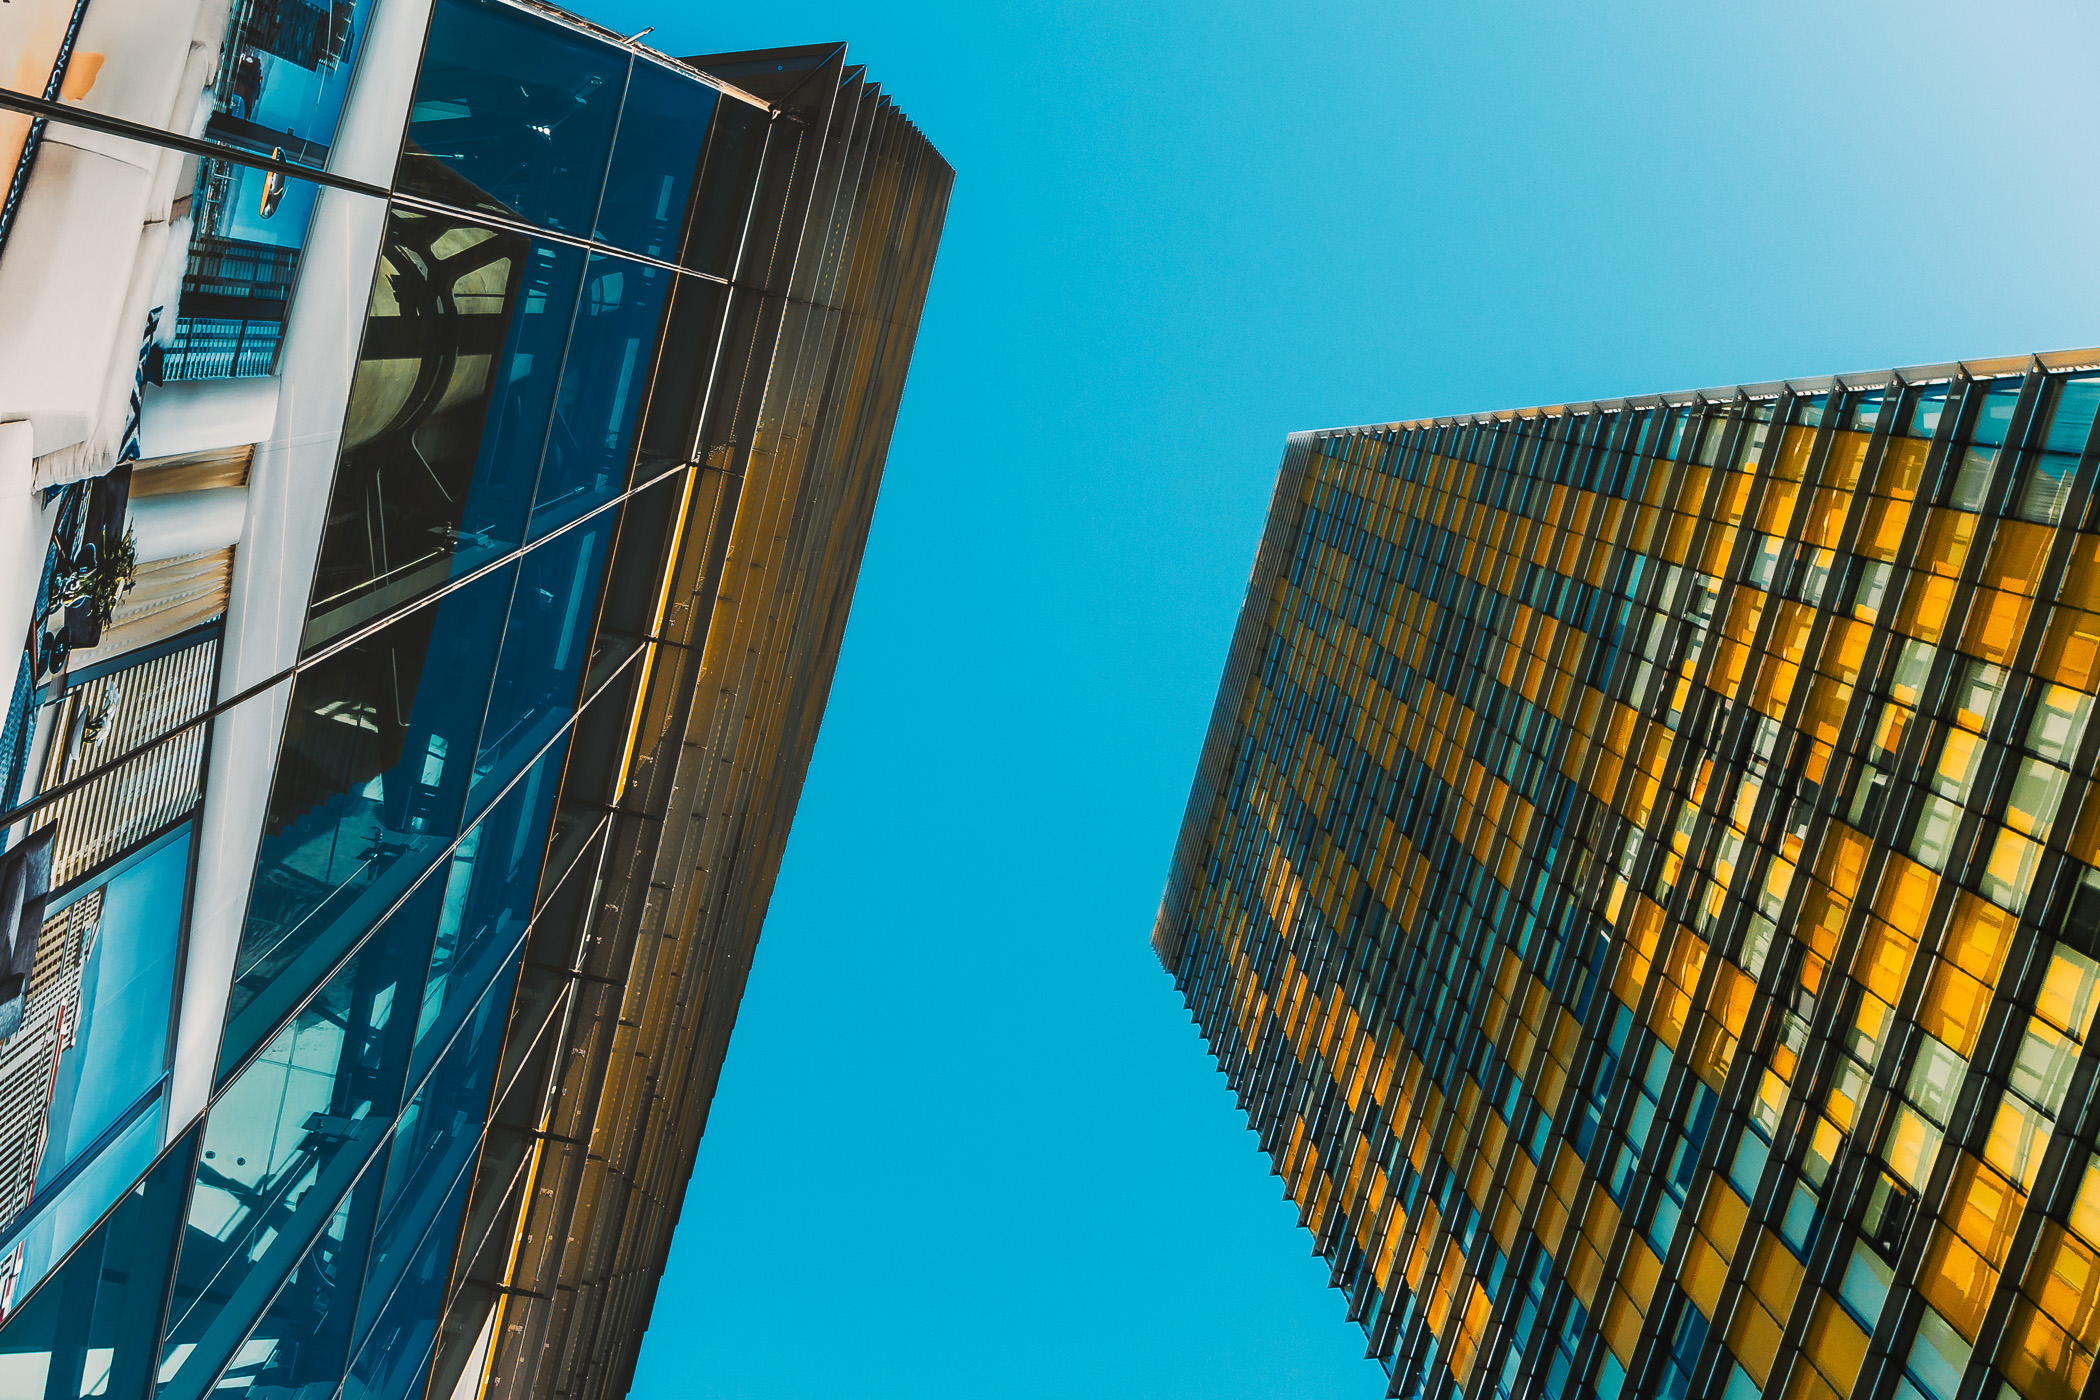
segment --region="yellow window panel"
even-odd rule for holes
[[[2089,1354],[2100,1344],[2100,1253],[2053,1222],[2045,1222],[2022,1286],[2023,1292],[2068,1333],[2073,1343]]]
[[[1794,1366],[1784,1393],[1784,1400],[1843,1400],[1843,1392],[1833,1389],[1828,1381],[1808,1362]]]
[[[1850,1394],[1866,1355],[1868,1336],[1832,1298],[1825,1294],[1818,1298],[1813,1316],[1804,1338],[1804,1349],[1812,1363],[1840,1396]]]
[[[1815,428],[1797,424],[1784,428],[1778,454],[1774,462],[1773,473],[1776,478],[1787,481],[1798,481],[1804,476],[1807,462],[1812,450],[1815,434]]]
[[[1724,961],[1718,967],[1707,1005],[1730,1034],[1740,1036],[1745,1028],[1756,987],[1755,981],[1731,963]]]
[[[1727,1337],[1729,1348],[1746,1371],[1761,1388],[1768,1380],[1773,1359],[1780,1353],[1783,1336],[1782,1327],[1755,1298],[1744,1298],[1735,1309]]]
[[[1810,546],[1833,546],[1841,536],[1849,501],[1849,493],[1827,488],[1815,491],[1803,520],[1803,541]]]
[[[1601,1255],[1608,1252],[1620,1218],[1620,1209],[1605,1191],[1594,1191],[1591,1196],[1584,1218],[1582,1230]]]
[[[1968,625],[1961,645],[1964,651],[2001,664],[2009,662],[2017,648],[2033,605],[2033,599],[2014,593],[1995,589],[1979,588],[1970,609]]]
[[[1996,1357],[1996,1365],[2026,1400],[2078,1400],[2091,1368],[2092,1356],[2075,1345],[2063,1328],[2051,1321],[2031,1302],[2022,1299],[2013,1312]]]
[[[1876,497],[1870,505],[1858,541],[1858,552],[1883,561],[1893,561],[1898,555],[1911,509],[1910,502]]]
[[[2023,907],[2039,865],[2044,850],[2039,844],[2009,828],[2000,827],[1996,835],[1979,886],[1987,897],[2016,913]]]
[[[1769,659],[1761,670],[1752,702],[1754,708],[1775,719],[1782,718],[1790,701],[1800,670],[1799,664]]]
[[[1710,531],[1699,564],[1703,571],[1718,576],[1726,573],[1738,534],[1738,527],[1731,524]],[[1739,592],[1738,597],[1743,597],[1752,590],[1746,589]]]
[[[1870,1062],[1877,1057],[1893,1026],[1893,1009],[1885,1000],[1868,992],[1862,996],[1855,1016],[1852,1049]]]
[[[1954,597],[1955,585],[1952,579],[1930,574],[1912,573],[1904,588],[1902,604],[1896,622],[1897,629],[1906,635],[1930,643],[1938,642]]]
[[[1927,526],[1919,547],[1918,558],[1921,565],[1936,574],[1952,578],[1959,574],[1973,541],[1978,519],[1975,514],[1935,507],[1929,513]]]
[[[1939,760],[1934,773],[1934,785],[1941,794],[1958,801],[1965,797],[1984,746],[1979,736],[1965,729],[1955,727],[1948,729],[1944,737]]]
[[[1672,564],[1683,565],[1688,553],[1696,525],[1696,519],[1692,515],[1673,512],[1669,517],[1668,535],[1662,550],[1663,557]]]
[[[1881,1001],[1893,1005],[1900,1001],[1915,950],[1915,941],[1880,920],[1870,918],[1856,966],[1856,975]]]
[[[1598,1285],[1602,1279],[1603,1262],[1597,1251],[1586,1238],[1576,1242],[1567,1275],[1570,1284],[1586,1308],[1595,1310]]]
[[[1940,879],[1933,871],[1899,854],[1892,853],[1888,859],[1874,905],[1875,913],[1895,929],[1913,941],[1922,933]]]
[[[2100,1156],[2089,1156],[2080,1188],[2069,1213],[2070,1224],[2091,1244],[2100,1245]]]
[[[1951,963],[1939,959],[1918,1012],[1917,1021],[1926,1031],[1944,1041],[1965,1059],[1972,1055],[1991,999],[1990,988]]]
[[[2100,535],[2080,533],[2073,536],[2071,552],[2059,589],[2060,602],[2089,611],[2100,611]]]
[[[1930,446],[1929,439],[1894,437],[1888,441],[1874,487],[1876,493],[1908,499],[1916,495]]]
[[[1784,1318],[1790,1314],[1805,1273],[1805,1267],[1780,1240],[1768,1230],[1761,1228],[1757,1231],[1758,1243],[1747,1277],[1748,1288],[1775,1318]]]
[[[1759,510],[1756,526],[1759,532],[1769,534],[1783,534],[1791,518],[1793,506],[1800,492],[1799,483],[1776,478],[1770,484]]]
[[[1653,1297],[1655,1288],[1661,1274],[1661,1261],[1642,1239],[1636,1238],[1629,1243],[1620,1271],[1620,1284],[1634,1304],[1645,1314]]]
[[[1471,1287],[1469,1301],[1461,1319],[1459,1336],[1453,1350],[1452,1370],[1463,1386],[1476,1357],[1480,1338],[1486,1327],[1492,1311],[1492,1301],[1476,1281]]]
[[[1505,1255],[1513,1255],[1517,1247],[1517,1233],[1524,1220],[1524,1211],[1519,1197],[1505,1191],[1501,1199],[1491,1231]]]
[[[1857,891],[1871,847],[1866,837],[1841,822],[1833,820],[1829,825],[1816,866],[1816,875],[1839,897],[1849,901]],[[1891,856],[1891,862],[1901,858]]]
[[[1998,1280],[1998,1271],[1944,1224],[1937,1226],[1919,1276],[1919,1290],[1965,1339],[1974,1343]]]
[[[1691,1058],[1691,1068],[1708,1086],[1718,1093],[1724,1089],[1729,1068],[1740,1038],[1732,1035],[1710,1016],[1702,1015]]]
[[[1941,1216],[1994,1268],[2002,1267],[2027,1199],[2025,1192],[1987,1165],[1963,1152]]]
[[[1548,1195],[1538,1213],[1535,1231],[1549,1253],[1557,1253],[1566,1229],[1568,1214],[1567,1206],[1556,1197]]]
[[[1858,1109],[1869,1083],[1867,1075],[1858,1063],[1848,1057],[1841,1059],[1839,1068],[1827,1095],[1826,1110],[1832,1120],[1842,1131],[1850,1132],[1855,1125]]]
[[[1957,896],[1943,955],[1970,975],[1988,984],[1996,982],[2016,923],[2005,911],[1963,890]]]
[[[1848,685],[1842,692],[1847,703],[1850,696],[1849,683],[1856,681],[1872,631],[1871,624],[1851,619],[1833,620],[1822,651],[1821,668]],[[1829,696],[1838,693],[1835,687],[1827,692],[1820,688],[1812,693],[1810,705],[1820,707],[1829,704]],[[1844,706],[1841,702],[1834,713],[1826,716],[1833,723],[1841,722]],[[1821,719],[1826,717],[1818,708],[1815,718]]]
[[[1767,1070],[1760,1083],[1756,1100],[1751,1105],[1752,1116],[1769,1131],[1775,1130],[1785,1106],[1788,1093],[1786,1080],[1772,1070]]]
[[[1640,1334],[1643,1315],[1633,1304],[1624,1291],[1614,1290],[1611,1301],[1604,1314],[1599,1330],[1622,1365],[1630,1365]]]
[[[2055,527],[2005,518],[1997,526],[1981,578],[1987,586],[2031,597],[2037,590],[2040,574],[2056,531]]]
[[[1870,440],[1867,433],[1848,430],[1835,433],[1826,459],[1822,476],[1822,485],[1850,492],[1856,487]]]
[[[1680,1281],[1686,1293],[1708,1318],[1716,1314],[1722,1289],[1726,1280],[1726,1262],[1703,1237],[1696,1234],[1692,1237],[1686,1252]]]
[[[1676,509],[1694,514],[1703,512],[1706,489],[1712,473],[1710,468],[1694,465],[1685,470],[1673,503]]]

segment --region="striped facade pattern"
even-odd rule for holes
[[[1291,440],[1153,938],[1398,1395],[2072,1397],[2086,1392],[2100,1333],[2100,1048],[2089,1034],[2100,983],[2100,795],[2088,797],[2100,730],[2087,722],[2100,678],[2100,539],[2092,521],[2100,352],[2074,352],[1298,435]]]

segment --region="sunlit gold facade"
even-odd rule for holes
[[[1153,938],[1399,1395],[2072,1397],[2084,1392],[2100,1340],[2100,1166],[2092,1025],[2100,987],[2100,727],[2087,723],[2100,677],[2100,542],[2092,516],[2100,352],[2074,352],[1298,435],[1291,439]]]

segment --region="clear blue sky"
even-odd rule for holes
[[[1165,867],[1287,430],[2100,343],[2094,238],[2100,227],[2100,20],[2069,5],[1628,6],[994,4],[694,6],[585,0],[591,16],[682,53],[845,39],[960,173],[832,701],[635,1384],[645,1400],[805,1397],[1377,1397],[1378,1373],[1146,943]]]

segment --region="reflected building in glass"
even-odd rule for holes
[[[0,17],[0,603],[25,645],[5,666],[0,799],[0,1396],[616,1396],[626,1389],[827,694],[953,179],[946,164],[838,44],[677,60],[543,5],[495,0],[260,0],[144,6],[122,0],[16,0]]]
[[[2090,1392],[2100,1326],[2100,803],[2093,698],[2100,686],[2099,351],[2080,351],[1301,434],[1288,445],[1153,939],[1399,1397],[1861,1396],[1887,1400],[2068,1400]]]

